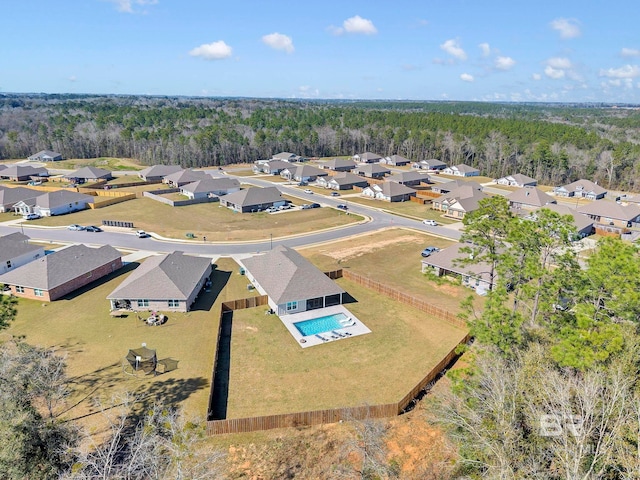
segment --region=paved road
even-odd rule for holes
[[[120,248],[139,250],[148,250],[164,253],[179,250],[189,253],[225,256],[254,253],[268,250],[274,245],[282,244],[291,247],[297,247],[343,239],[351,236],[370,232],[388,227],[407,227],[433,234],[453,240],[459,240],[460,232],[449,227],[437,226],[433,227],[424,225],[419,221],[398,216],[348,201],[348,195],[335,198],[317,194],[309,195],[292,186],[277,184],[278,188],[285,194],[301,198],[304,203],[318,202],[325,207],[334,207],[341,203],[347,203],[350,212],[371,218],[368,222],[340,228],[284,238],[270,238],[266,232],[264,239],[250,242],[228,243],[220,243],[148,238],[144,239],[138,238],[131,232],[109,231],[94,233],[82,231],[70,231],[65,228],[48,228],[30,227],[27,221],[20,226],[0,225],[0,235],[5,235],[20,229],[32,239],[63,243],[72,242],[100,245],[107,244]],[[258,186],[273,186],[273,182],[253,177],[237,177],[243,182]],[[221,176],[226,174],[217,170],[209,170],[215,176]]]

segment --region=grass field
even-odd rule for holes
[[[341,268],[350,270],[391,286],[395,286],[405,292],[439,307],[457,312],[461,301],[469,295],[469,289],[446,282],[439,285],[428,281],[421,272],[421,259],[420,252],[427,246],[445,248],[455,242],[408,230],[396,228],[322,245],[303,249],[299,252],[324,271],[335,270]]]
[[[350,202],[377,208],[396,214],[416,219],[431,219],[443,224],[448,224],[455,223],[455,220],[444,217],[441,212],[431,209],[428,204],[419,204],[415,202],[389,202],[361,197],[349,197],[347,202]]]
[[[143,168],[135,159],[107,157],[98,157],[100,158],[84,159],[70,159],[54,162],[50,162],[46,165],[51,168],[75,170],[83,167],[90,166],[97,167],[112,171],[123,170],[141,170]]]
[[[234,311],[231,353],[230,385],[227,418],[234,418],[368,404],[397,402],[426,375],[464,336],[465,331],[342,279],[337,282],[358,301],[344,305],[371,329],[372,333],[303,349],[294,340],[276,316],[264,314],[264,307]]]
[[[324,208],[290,211],[272,215],[264,212],[248,214],[238,214],[216,203],[200,204],[178,207],[172,207],[147,198],[140,198],[94,210],[86,210],[68,215],[49,217],[33,221],[37,224],[51,226],[62,226],[74,223],[85,225],[100,225],[103,220],[132,221],[136,228],[173,238],[184,238],[186,232],[194,232],[198,237],[205,236],[212,241],[237,241],[267,239],[272,234],[273,238],[351,224],[363,219],[356,215],[345,215],[333,208]]]
[[[35,301],[20,299],[17,319],[1,336],[23,336],[28,343],[67,353],[68,372],[73,390],[69,403],[73,407],[63,414],[64,418],[81,418],[87,415],[88,423],[92,423],[91,414],[95,412],[91,399],[96,395],[105,400],[125,390],[150,399],[163,398],[168,404],[181,404],[189,415],[206,416],[210,383],[219,319],[220,303],[226,300],[253,295],[246,288],[246,278],[239,275],[237,264],[229,259],[220,259],[212,275],[213,287],[211,292],[202,294],[196,303],[193,311],[186,313],[168,313],[169,321],[161,327],[150,327],[137,319],[135,314],[122,318],[112,318],[109,314],[109,304],[105,297],[125,279],[128,273],[118,273],[72,297],[45,304]],[[135,377],[123,373],[122,360],[130,348],[139,348],[143,342],[150,348],[157,350],[158,359],[171,358],[179,361],[177,370],[157,376]]]

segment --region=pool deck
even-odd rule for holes
[[[348,310],[342,305],[337,305],[320,309],[315,309],[293,314],[283,315],[279,317],[291,335],[302,348],[306,348],[334,341],[347,339],[370,333],[372,331],[367,327]],[[303,336],[294,324],[303,321],[317,318],[338,313],[342,313],[351,320],[348,325],[338,329],[316,335]]]

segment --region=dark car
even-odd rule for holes
[[[336,191],[332,191],[334,192],[331,192],[331,196],[338,197],[336,196],[340,196],[340,193]]]
[[[339,204],[335,207],[342,210],[348,210],[348,208],[346,204]]]
[[[319,208],[322,206],[318,203],[312,203],[311,205],[310,203],[310,208]]]
[[[85,226],[85,231],[90,232],[102,232],[103,230],[99,227],[91,225],[86,227]]]

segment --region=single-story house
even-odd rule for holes
[[[585,179],[581,179],[566,185],[555,187],[553,193],[558,196],[567,197],[579,197],[594,200],[602,199],[606,196],[607,190],[593,182]]]
[[[478,293],[485,293],[492,288],[492,282],[490,272],[490,267],[487,263],[467,264],[460,264],[459,261],[465,258],[468,258],[469,254],[459,251],[466,246],[463,244],[457,244],[434,253],[430,255],[422,260],[422,273],[431,272],[438,276],[449,275],[457,277],[461,279],[463,285],[474,289]],[[495,285],[495,275],[494,280]]]
[[[379,155],[371,152],[363,152],[365,153],[357,154],[352,157],[355,162],[360,163],[376,163],[378,162],[383,158]]]
[[[390,170],[378,164],[364,164],[356,167],[357,168],[353,171],[357,174],[369,178],[384,178],[384,176],[390,174]]]
[[[38,167],[18,165],[12,165],[0,171],[0,179],[5,179],[13,181],[24,181],[31,180],[33,176],[34,178],[48,177],[49,173],[47,169],[43,167]]]
[[[432,209],[444,212],[445,216],[461,219],[468,213],[475,210],[479,207],[480,200],[487,198],[486,194],[482,192],[479,186],[476,182],[470,182],[478,186],[470,185],[463,185],[434,199],[431,206]]]
[[[268,305],[279,315],[290,314],[342,304],[345,298],[346,292],[321,271],[293,249],[279,244],[267,253],[240,260],[245,269],[247,277],[260,293],[268,296]]]
[[[207,258],[185,255],[180,250],[173,253],[149,257],[137,268],[116,288],[107,297],[110,302],[112,310],[123,308],[131,309],[137,311],[165,311],[188,312],[206,283],[212,271],[211,259]]]
[[[11,292],[15,296],[43,301],[52,301],[62,297],[121,268],[122,264],[121,255],[116,249],[108,245],[97,248],[91,248],[78,243],[39,258],[0,276],[0,283],[4,283],[10,286]]]
[[[480,171],[475,168],[465,164],[460,164],[455,166],[447,167],[441,171],[444,174],[465,177],[480,176]]]
[[[329,175],[324,171],[311,165],[291,165],[287,168],[282,170],[279,174],[284,178],[301,182],[311,182],[316,181],[318,177]]]
[[[113,177],[111,171],[104,169],[96,167],[91,166],[87,166],[79,169],[63,177],[72,180],[76,183],[93,182],[101,180],[109,180]]]
[[[29,244],[29,237],[19,232],[16,232],[0,237],[0,275],[39,258],[45,255],[44,248],[33,244]]]
[[[165,176],[181,171],[182,167],[178,165],[153,165],[142,170],[138,172],[138,176],[143,180],[149,182],[160,182]]]
[[[510,207],[516,209],[533,209],[543,207],[549,204],[557,203],[555,199],[536,187],[530,186],[525,186],[508,194],[506,197],[509,202]]]
[[[397,202],[408,201],[410,197],[415,196],[416,192],[415,190],[399,183],[386,181],[380,184],[374,184],[363,189],[362,195],[373,198],[391,202]]]
[[[42,194],[34,198],[16,203],[13,208],[17,214],[25,215],[31,213],[35,213],[43,217],[48,216],[60,215],[82,210],[88,208],[88,204],[95,202],[93,196],[65,190],[56,190],[58,191],[49,192]]]
[[[404,185],[409,186],[417,186],[424,182],[425,183],[429,183],[429,176],[425,174],[422,174],[416,171],[409,171],[405,172],[401,172],[394,174],[387,178],[387,181],[394,182]]]
[[[241,187],[240,183],[237,179],[228,177],[216,178],[210,178],[196,181],[182,186],[180,190],[180,193],[192,199],[205,198],[213,195],[217,196],[221,196],[240,191]]]
[[[7,168],[9,168],[6,165],[2,164],[0,164],[0,171],[2,171],[6,169]]]
[[[432,185],[431,190],[435,193],[445,194],[453,191],[460,187],[465,186],[470,186],[478,190],[482,191],[482,186],[478,183],[474,181],[454,180],[449,181]]]
[[[364,188],[368,186],[368,182],[363,177],[347,172],[339,172],[334,175],[326,177],[319,177],[317,180],[317,185],[326,188],[337,190],[346,190],[351,189],[355,186]]]
[[[517,174],[507,176],[494,180],[496,184],[502,185],[519,187],[532,186],[537,186],[538,183],[536,179],[526,176],[527,175],[517,173]]]
[[[162,183],[166,184],[174,188],[177,188],[187,184],[192,183],[199,180],[212,179],[213,177],[209,174],[203,171],[198,171],[190,169],[185,169],[167,175],[162,179]]]
[[[353,170],[357,165],[353,159],[335,158],[324,162],[319,168],[342,172],[349,172]]]
[[[43,150],[28,157],[28,161],[42,161],[40,162],[58,161],[63,160],[63,156],[59,153],[54,151],[48,150]]]
[[[27,201],[41,195],[41,192],[29,188],[21,187],[12,188],[0,186],[0,213],[12,211],[15,204],[23,201]]]
[[[274,160],[283,160],[289,162],[301,162],[305,160],[302,156],[294,154],[290,152],[280,152],[280,153],[273,155],[272,158]]]
[[[388,156],[381,159],[379,163],[390,165],[399,166],[403,166],[408,165],[412,161],[404,157],[399,155],[391,155],[393,156]]]
[[[598,225],[616,227],[623,229],[631,227],[640,223],[640,206],[633,204],[623,205],[613,201],[601,199],[579,207],[577,209],[578,212],[589,217],[596,222],[595,228],[598,228]]]
[[[548,209],[561,215],[570,215],[573,219],[573,224],[576,229],[576,236],[578,239],[583,238],[592,234],[594,230],[594,220],[586,215],[581,214],[576,210],[565,205],[553,204],[548,204],[542,208]],[[535,211],[531,214],[535,219]]]
[[[289,168],[292,166],[290,162],[282,160],[272,160],[267,162],[256,162],[253,167],[253,171],[256,173],[262,173],[274,175],[279,175],[282,170]]]
[[[437,171],[441,171],[447,168],[447,164],[446,163],[436,159],[430,159],[426,160],[421,160],[412,164],[412,168],[420,169],[437,172]]]
[[[256,187],[252,187],[226,195],[220,199],[220,204],[237,212],[243,213],[261,211],[271,207],[278,207],[286,204],[287,202],[283,197],[277,187],[268,187],[262,188]]]

